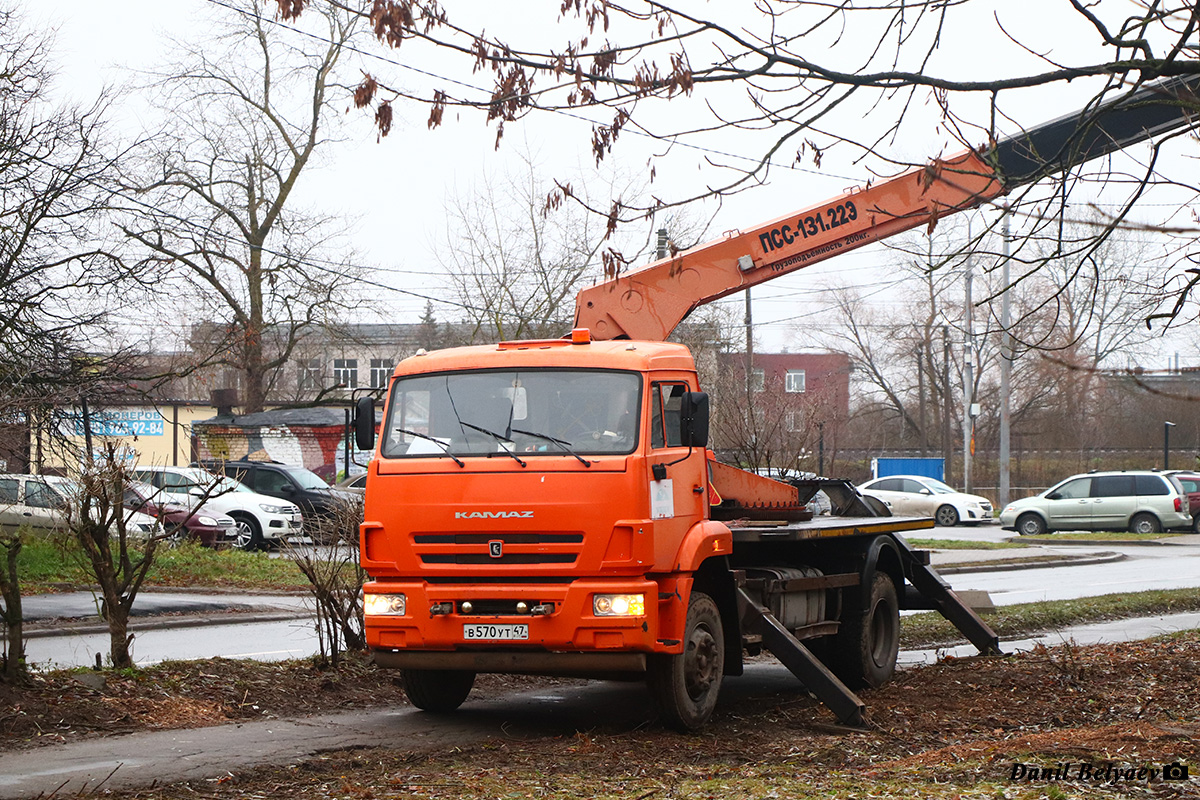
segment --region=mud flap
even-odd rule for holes
[[[761,636],[763,645],[775,655],[804,685],[814,696],[834,713],[843,724],[856,727],[865,727],[865,704],[812,653],[801,641],[797,639],[764,607],[759,605],[747,595],[743,588],[738,587],[737,598],[742,630]]]

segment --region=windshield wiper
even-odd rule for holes
[[[449,451],[449,445],[436,438],[409,429],[397,428],[398,432],[406,434],[430,441],[442,448],[444,454],[452,459],[461,467],[465,467],[465,463]]]
[[[490,436],[496,440],[500,445],[501,451],[508,455],[519,463],[523,467],[527,467],[527,463],[510,450],[504,446],[505,441],[511,443],[511,439],[506,439],[499,434],[490,430],[459,419],[457,420],[460,425],[480,432]]]
[[[513,428],[513,432],[537,438],[554,443],[567,453],[575,458],[586,467],[590,467],[592,463],[573,451],[570,446],[571,443],[545,434]]]

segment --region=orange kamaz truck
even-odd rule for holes
[[[366,636],[376,664],[399,669],[409,698],[419,708],[448,712],[464,702],[478,672],[521,673],[646,680],[666,722],[685,731],[700,728],[713,712],[724,677],[741,674],[744,654],[770,650],[845,723],[862,724],[865,707],[853,690],[889,680],[895,670],[902,608],[935,608],[952,620],[983,653],[1000,652],[997,635],[965,606],[900,534],[933,525],[930,519],[895,518],[839,480],[778,483],[715,461],[708,439],[709,408],[689,349],[663,340],[696,305],[998,197],[1018,186],[1140,140],[1183,127],[1196,103],[1193,85],[1174,79],[1145,87],[1106,106],[1075,114],[983,150],[964,153],[680,254],[579,294],[575,329],[563,338],[421,352],[396,366],[379,424],[372,397],[361,398],[355,416],[359,447],[376,449],[369,466],[361,538]],[[813,519],[805,504],[820,489],[831,497],[834,513]]]

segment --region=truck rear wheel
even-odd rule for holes
[[[401,681],[404,691],[412,705],[423,710],[436,713],[444,713],[454,711],[465,701],[473,686],[476,676],[475,672],[456,670],[438,670],[406,669],[401,672]]]
[[[852,689],[881,686],[894,675],[899,646],[899,612],[896,588],[887,573],[876,572],[871,584],[865,607],[856,602],[846,604],[839,631],[832,642],[831,667],[841,680]]]
[[[651,658],[648,679],[649,686],[668,725],[683,732],[698,731],[709,719],[715,708],[723,678],[724,660],[724,638],[722,621],[716,603],[706,594],[693,591],[690,597],[685,629],[683,652],[677,655],[656,655]]]

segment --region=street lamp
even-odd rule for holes
[[[1169,434],[1170,428],[1175,427],[1175,423],[1168,421],[1164,421],[1163,460],[1163,469],[1165,470],[1169,468]]]

